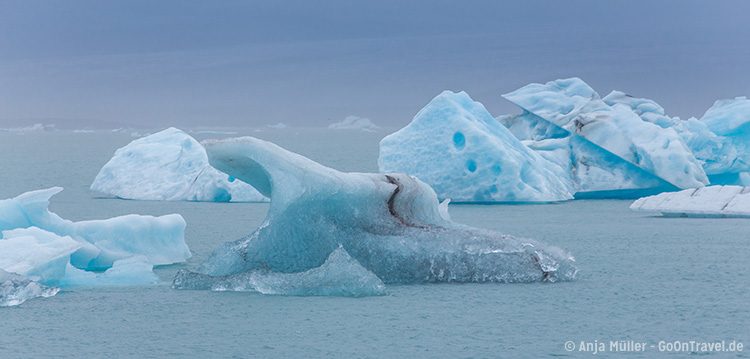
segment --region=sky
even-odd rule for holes
[[[599,1],[401,1],[386,0],[274,1],[198,1],[0,0],[0,127],[45,123],[65,128],[169,127],[255,127],[281,122],[293,126],[323,126],[351,115],[369,118],[380,126],[399,127],[407,124],[422,107],[443,90],[465,91],[496,116],[519,111],[500,96],[529,83],[576,76],[586,81],[603,96],[615,89],[659,102],[672,116],[700,117],[716,99],[750,95],[750,1],[661,1],[657,0]]]

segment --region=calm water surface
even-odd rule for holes
[[[94,198],[87,189],[97,172],[117,148],[133,140],[128,133],[42,133],[0,134],[0,198],[12,197],[25,191],[59,185],[66,190],[54,198],[50,209],[72,220],[103,218],[130,213],[152,214],[181,213],[188,223],[186,239],[195,256],[186,264],[156,269],[164,284],[153,287],[65,291],[50,299],[32,300],[18,307],[0,309],[0,358],[119,357],[147,358],[168,357],[226,358],[313,357],[357,357],[534,358],[552,356],[591,357],[591,353],[565,352],[564,342],[626,340],[631,339],[656,344],[661,340],[738,340],[750,347],[750,220],[735,219],[691,219],[654,217],[628,211],[629,201],[580,201],[544,205],[450,206],[451,216],[458,222],[537,239],[570,250],[578,260],[580,271],[578,281],[554,284],[457,284],[390,286],[387,296],[366,298],[282,297],[243,293],[171,290],[169,284],[176,269],[197,265],[218,244],[249,233],[262,221],[269,205],[134,201]],[[306,129],[285,129],[246,133],[270,140],[337,169],[352,171],[377,171],[377,142],[386,132],[372,134]],[[628,357],[686,357],[686,353],[664,354],[650,348],[644,353],[629,353]],[[750,357],[750,348],[739,354],[713,353],[709,357]],[[226,135],[201,135],[199,139]]]

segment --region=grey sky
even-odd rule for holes
[[[301,126],[322,126],[351,114],[369,118],[381,126],[404,126],[422,106],[444,89],[465,90],[496,115],[517,111],[499,95],[531,82],[544,82],[562,77],[579,76],[604,95],[614,88],[658,101],[671,115],[700,116],[716,99],[750,94],[750,1],[370,1],[342,0],[326,1],[8,1],[0,0],[0,127],[40,122],[66,127],[175,126],[258,126],[280,122]]]

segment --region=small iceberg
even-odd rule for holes
[[[30,299],[41,297],[44,298],[54,296],[59,292],[59,288],[53,287],[48,287],[24,277],[14,273],[10,273],[0,269],[0,307],[3,307],[19,305]]]
[[[629,207],[633,210],[646,212],[660,213],[665,216],[678,217],[745,217],[750,218],[750,187],[728,185],[724,186],[711,186],[674,192],[669,192],[638,199]]]
[[[102,168],[91,185],[91,191],[124,199],[147,200],[229,202],[262,202],[268,200],[251,186],[216,170],[209,165],[205,150],[201,144],[188,134],[176,128],[169,128],[154,134],[137,139],[116,151],[114,155]]]
[[[549,202],[573,199],[571,184],[559,166],[541,156],[514,137],[512,133],[493,118],[481,103],[475,101],[464,92],[445,91],[436,97],[418,113],[407,126],[383,138],[380,143],[379,168],[381,172],[401,172],[415,176],[430,185],[441,199],[450,199],[454,202]]]
[[[49,189],[27,192],[12,199],[0,200],[0,269],[44,286],[61,287],[79,287],[140,285],[157,283],[158,279],[152,271],[153,266],[184,262],[191,254],[184,240],[185,222],[181,215],[173,214],[158,217],[135,215],[128,215],[102,220],[92,220],[76,222],[66,220],[48,210],[50,197],[63,190],[57,186]],[[24,285],[30,288],[37,288],[14,276],[10,282],[15,288]],[[44,294],[52,292],[43,288],[37,292]]]
[[[250,137],[205,142],[209,160],[212,166],[252,185],[272,200],[265,222],[247,237],[220,245],[196,271],[181,270],[174,278],[173,287],[179,289],[244,290],[270,294],[303,295],[338,295],[357,296],[383,294],[383,284],[400,283],[457,282],[548,282],[573,280],[577,272],[575,261],[566,251],[534,241],[452,223],[432,188],[416,178],[403,174],[342,173],[265,141]]]

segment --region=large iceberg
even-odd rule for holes
[[[127,215],[104,220],[93,220],[74,222],[62,218],[48,210],[49,199],[63,189],[58,187],[24,193],[14,198],[0,201],[0,270],[13,273],[44,285],[66,287],[85,286],[153,284],[157,279],[152,270],[153,266],[184,262],[191,254],[184,240],[185,221],[180,215],[174,214],[157,217],[136,215]]]
[[[610,105],[621,104],[630,107],[642,120],[653,123],[664,128],[670,128],[677,132],[701,164],[708,177],[711,184],[750,184],[747,171],[750,171],[750,103],[744,96],[731,100],[718,100],[700,120],[693,117],[683,121],[676,117],[667,116],[664,109],[653,100],[634,97],[615,90],[603,98],[604,102]]]
[[[531,84],[502,96],[524,109],[523,113],[515,116],[503,116],[497,119],[511,130],[513,134],[529,146],[564,169],[574,181],[577,196],[587,193],[605,193],[609,196],[614,191],[648,191],[700,187],[709,182],[701,165],[678,133],[670,127],[662,127],[663,119],[643,120],[631,107],[638,108],[638,104],[612,102],[608,104],[590,87],[577,77],[540,84]],[[647,104],[642,104],[641,110],[645,113],[651,110]]]
[[[656,213],[660,213],[666,216],[699,217],[750,217],[750,187],[734,186],[709,186],[701,188],[691,189],[676,192],[669,192],[638,199],[629,207],[633,210]]]
[[[266,219],[258,229],[244,238],[221,245],[195,273],[183,270],[176,275],[173,286],[180,289],[248,290],[269,293],[315,295],[362,295],[382,293],[382,283],[461,282],[522,282],[570,280],[576,276],[575,260],[563,250],[533,241],[457,224],[447,219],[434,191],[416,178],[401,174],[342,173],[285,150],[271,143],[250,137],[239,138],[205,143],[211,165],[252,185],[272,200]]]
[[[101,169],[91,186],[91,190],[124,199],[149,200],[175,200],[229,202],[256,202],[268,200],[249,185],[218,171],[210,166],[203,146],[191,136],[176,128],[168,128],[157,133],[135,140],[116,151],[114,155]]]
[[[421,110],[407,126],[381,140],[380,145],[379,167],[381,172],[401,172],[413,175],[432,186],[439,198],[450,198],[452,202],[547,201],[558,201],[572,199],[571,185],[561,168],[533,151],[516,139],[511,132],[496,121],[481,103],[473,101],[465,92],[444,91]]]

